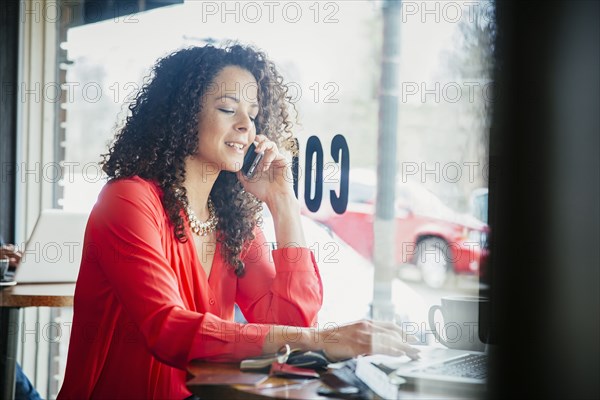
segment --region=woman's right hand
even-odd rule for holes
[[[330,360],[337,361],[352,358],[360,355],[375,354],[383,354],[395,356],[406,355],[412,359],[419,359],[419,350],[409,344],[419,342],[414,336],[408,335],[395,323],[378,321],[362,320],[328,329],[318,330],[320,346]]]

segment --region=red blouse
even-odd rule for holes
[[[218,243],[209,278],[198,260],[192,235],[186,224],[187,242],[181,243],[174,237],[172,227],[160,201],[160,189],[153,183],[136,177],[109,182],[103,189],[89,218],[84,239],[83,256],[75,292],[73,321],[64,382],[58,399],[119,398],[133,399],[142,398],[185,398],[191,394],[185,387],[186,367],[191,360],[200,358],[215,361],[235,361],[261,353],[270,324],[298,326],[314,326],[322,301],[322,283],[313,254],[308,248],[287,248],[271,251],[260,228],[255,231],[256,238],[242,257],[246,267],[246,275],[238,278],[222,259]],[[238,304],[250,324],[234,323],[234,303]],[[290,332],[290,343],[295,338]]]

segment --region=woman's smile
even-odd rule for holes
[[[245,155],[244,154],[244,149],[246,148],[246,144],[238,142],[225,142],[226,145],[234,151],[239,154]]]

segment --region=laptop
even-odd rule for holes
[[[488,352],[465,351],[431,346],[415,346],[421,350],[419,360],[410,360],[406,357],[385,360],[379,367],[391,372],[395,375],[406,380],[406,385],[415,387],[419,391],[428,392],[432,391],[474,393],[479,393],[486,390],[488,362]]]
[[[71,283],[76,282],[82,257],[84,235],[89,213],[73,212],[56,209],[45,209],[40,214],[30,237],[22,251],[21,263],[14,273],[13,280],[19,283]]]

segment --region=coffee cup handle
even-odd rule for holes
[[[429,321],[431,329],[436,339],[437,340],[441,343],[447,347],[450,347],[447,342],[443,339],[437,330],[436,327],[434,320],[435,312],[438,310],[442,311],[441,306],[437,305],[434,305],[430,308],[429,313]]]

